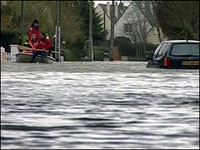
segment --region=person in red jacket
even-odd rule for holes
[[[32,50],[35,50],[37,48],[39,40],[36,39],[36,34],[32,34],[30,41],[28,43],[30,48],[31,46]]]
[[[36,56],[40,54],[41,56],[41,62],[44,62],[44,58],[46,57],[46,53],[48,53],[53,47],[53,46],[50,40],[48,38],[47,40],[47,35],[44,33],[42,33],[41,38],[38,42],[37,45],[33,45],[33,49],[32,47],[33,53],[32,60],[29,62],[34,62]]]
[[[47,34],[43,32],[41,35],[41,38],[38,42],[37,49],[42,49],[50,51],[53,47],[52,42],[48,39],[47,38]]]
[[[28,35],[29,41],[31,41],[35,36],[35,39],[33,40],[39,41],[41,37],[41,33],[39,29],[39,23],[37,19],[34,19],[33,23],[31,25]]]

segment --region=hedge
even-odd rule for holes
[[[96,50],[94,50],[94,60],[97,61],[103,61],[104,59],[104,51]]]
[[[114,42],[115,46],[117,46],[118,47],[120,52],[122,56],[129,56],[136,57],[136,53],[137,49],[139,51],[141,51],[142,48],[142,57],[145,57],[146,53],[151,53],[155,50],[158,45],[153,44],[149,43],[146,44],[146,50],[144,53],[144,49],[142,45],[141,44],[131,43],[131,40],[129,38],[125,37],[117,37]]]
[[[10,45],[13,44],[21,44],[21,32],[16,30],[11,30],[13,31],[1,31],[1,46],[3,46],[5,48],[6,52],[10,52]]]

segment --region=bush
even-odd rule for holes
[[[75,60],[73,53],[69,50],[67,49],[62,49],[62,50],[64,53],[64,61],[71,61]]]
[[[146,53],[147,55],[151,55],[155,50],[158,46],[159,45],[148,43],[146,46]]]
[[[153,51],[159,46],[156,44],[147,43],[146,47],[146,51],[149,52],[149,51]]]
[[[94,60],[97,61],[103,61],[104,59],[104,51],[96,50],[94,50]]]
[[[87,56],[88,52],[86,51],[88,51],[85,47],[85,43],[87,43],[83,40],[85,39],[80,39],[80,38],[78,39],[74,42],[72,43],[71,41],[67,41],[65,45],[65,48],[69,50],[71,52],[70,56],[71,56],[73,57],[68,59],[75,61],[79,61],[86,56]]]
[[[12,30],[14,31],[1,31],[1,46],[3,46],[6,50],[6,52],[10,52],[10,45],[13,44],[21,44],[21,32],[16,30]]]
[[[129,38],[125,37],[117,37],[114,42],[115,46],[117,46],[119,48],[119,52],[120,52],[122,56],[127,56],[136,57],[140,58],[140,59],[145,57],[146,54],[150,54],[154,52],[154,51],[157,47],[158,45],[153,44],[149,43],[148,42],[145,46],[146,48],[146,52],[144,49],[144,45],[137,43],[131,43],[131,40]],[[135,53],[137,52],[138,54]]]
[[[132,44],[130,39],[126,37],[117,37],[116,39],[115,37],[114,44],[114,45],[118,47],[119,48],[119,52],[120,52],[122,56],[135,56],[135,50],[136,52],[135,46],[136,45]]]

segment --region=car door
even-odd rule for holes
[[[154,53],[152,58],[151,65],[155,67],[159,67],[160,65],[159,64],[161,60],[161,56],[164,55],[162,53],[167,44],[166,42],[162,43],[157,47],[157,48]]]
[[[158,67],[162,67],[164,63],[164,60],[168,45],[168,43],[166,42],[164,43],[163,43],[157,53],[156,52],[153,58],[153,61],[154,65]]]

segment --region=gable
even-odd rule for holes
[[[122,3],[118,5],[114,4],[115,9],[118,9],[116,10],[115,11],[114,20],[115,22],[115,24],[124,13],[128,7],[123,5]],[[109,4],[98,4],[99,5],[96,7],[100,7],[102,12],[101,13],[101,14],[105,13],[105,14],[111,21],[111,17],[110,15],[112,12],[112,8],[113,10],[112,4],[107,5]],[[106,8],[109,7],[109,10]],[[117,16],[115,15],[118,14]]]
[[[128,29],[126,30],[132,29],[127,25],[132,25],[133,23],[136,24],[140,22],[136,21],[141,18],[142,18],[142,22],[144,17],[145,18],[147,30],[148,35],[147,36],[148,43],[149,42],[156,44],[159,43],[158,33],[157,32],[150,24],[146,18],[140,10],[132,3],[128,7],[125,12],[119,19],[116,23],[114,27],[114,36],[115,38],[119,36],[130,37],[131,32],[127,32],[124,30]],[[132,32],[136,31],[135,34],[137,31],[137,24],[132,31]]]

